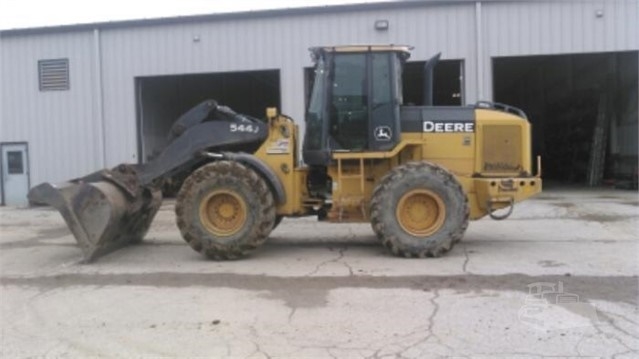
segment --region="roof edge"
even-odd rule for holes
[[[477,0],[403,0],[399,1],[386,1],[370,3],[358,3],[291,8],[219,13],[140,19],[100,22],[79,24],[61,25],[0,30],[0,37],[6,37],[23,35],[89,31],[97,29],[108,29],[142,27],[186,23],[194,23],[212,21],[239,20],[287,16],[292,15],[300,15],[323,14],[339,12],[351,12],[364,9],[369,10],[382,10],[386,9],[420,7],[438,5],[449,5],[463,3],[473,3]]]

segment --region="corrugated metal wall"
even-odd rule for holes
[[[1,37],[2,53],[0,73],[2,90],[0,124],[0,142],[25,141],[29,143],[31,185],[35,185],[46,179],[62,180],[69,176],[78,175],[94,169],[101,164],[96,138],[99,137],[99,124],[95,119],[95,109],[93,68],[94,64],[92,38],[91,33],[69,33],[62,35],[49,36],[45,35],[10,37]],[[40,92],[38,80],[38,59],[68,58],[70,69],[70,90]]]
[[[426,2],[419,6],[398,4],[391,8],[375,9],[362,5],[358,11],[301,14],[281,16],[126,27],[41,34],[5,34],[0,37],[1,84],[0,105],[0,141],[28,141],[31,152],[31,183],[61,180],[125,161],[137,163],[135,76],[272,69],[281,69],[282,111],[292,116],[303,126],[304,86],[303,68],[312,65],[306,48],[319,45],[366,43],[395,43],[415,45],[412,60],[424,60],[440,50],[447,59],[463,59],[465,67],[465,102],[475,102],[479,97],[489,99],[492,92],[491,58],[495,56],[630,50],[639,50],[639,7],[636,0],[593,1],[587,0],[566,1]],[[71,70],[71,92],[38,92],[37,59],[69,57]],[[387,32],[376,31],[373,26],[376,19],[388,19],[391,27]],[[102,112],[104,120],[104,135],[99,118]],[[596,10],[603,10],[604,17],[596,17]],[[102,137],[105,150],[103,162]]]

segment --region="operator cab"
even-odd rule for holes
[[[392,149],[400,140],[400,106],[402,102],[401,72],[403,63],[409,57],[412,47],[393,45],[365,46],[315,47],[310,49],[315,65],[315,79],[307,112],[305,138],[303,149],[304,162],[312,166],[325,166],[330,164],[332,152],[353,151],[386,151]]]

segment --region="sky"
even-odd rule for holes
[[[299,7],[333,5],[347,3],[362,3],[379,2],[384,0],[236,0],[69,0],[0,0],[0,30],[7,29],[49,26],[110,21],[191,15],[284,8],[295,8]]]

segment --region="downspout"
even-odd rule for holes
[[[475,13],[476,53],[476,65],[477,97],[476,101],[484,100],[483,87],[484,89],[483,66],[483,48],[482,25],[482,5],[480,0],[475,3]]]
[[[103,102],[103,86],[102,65],[101,36],[99,28],[95,28],[93,32],[94,54],[94,87],[95,107],[94,112],[99,124],[98,129],[97,143],[99,155],[101,162],[101,168],[105,168],[107,166],[106,143],[106,126],[104,117]]]

